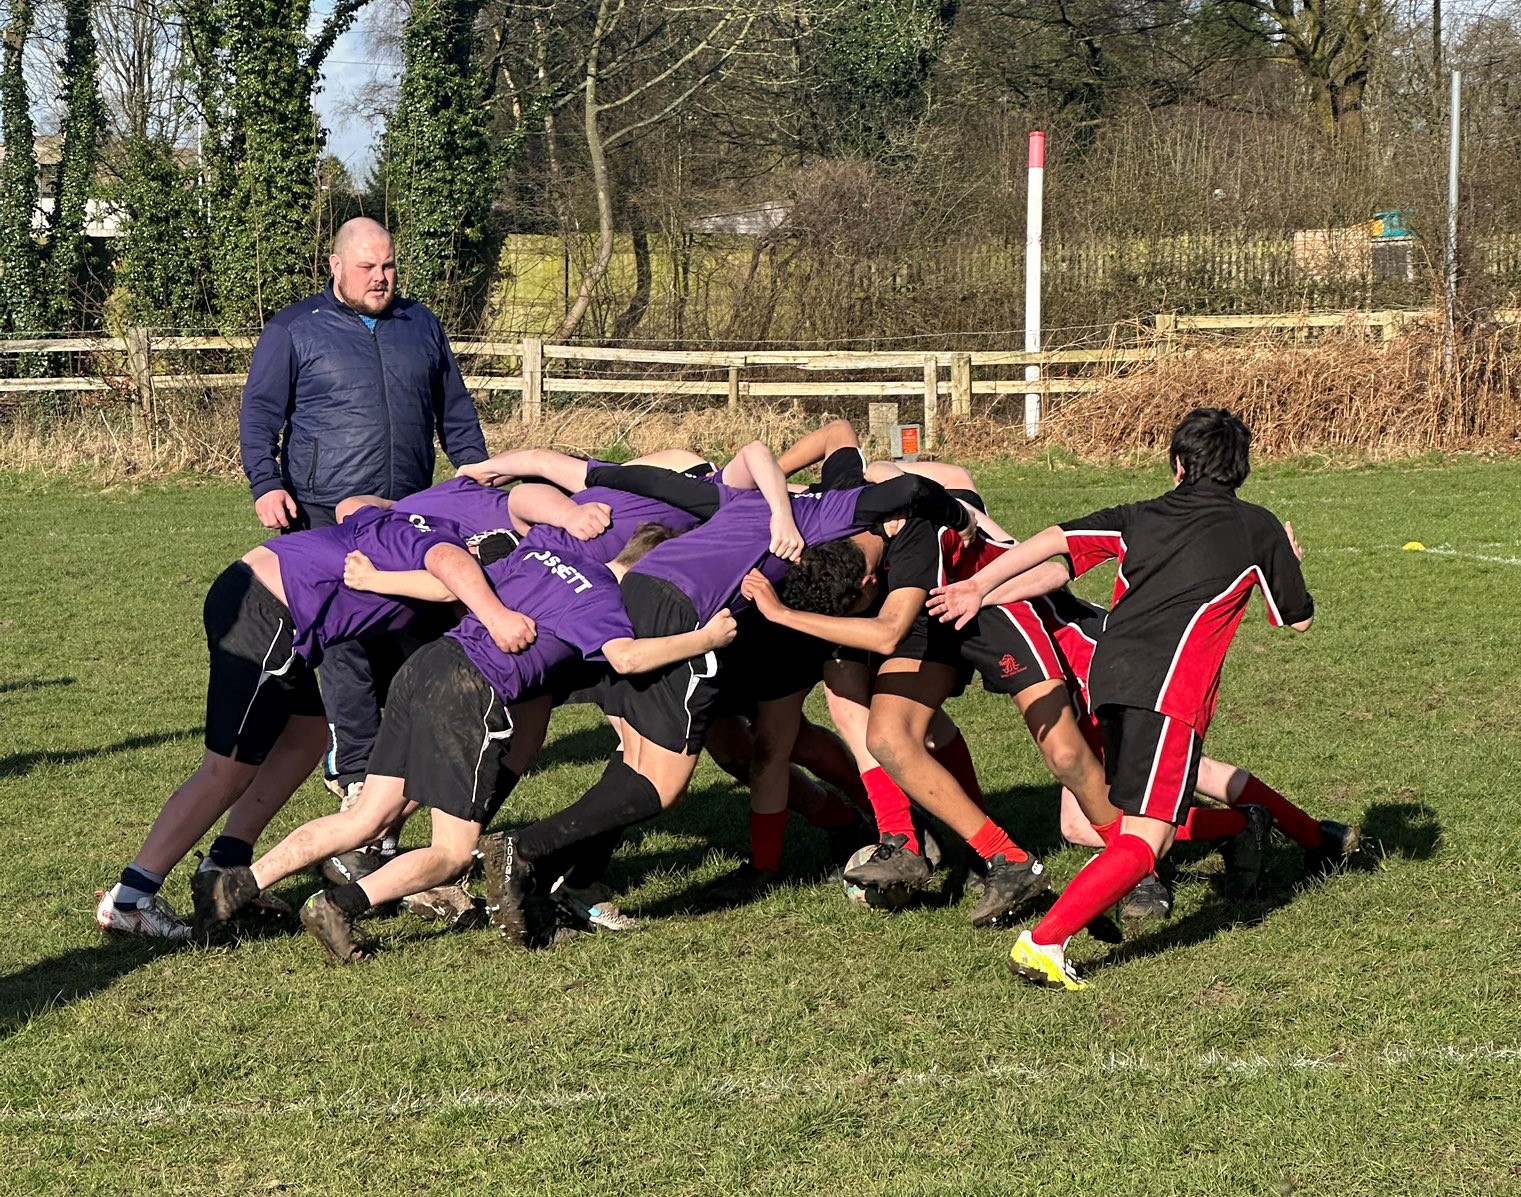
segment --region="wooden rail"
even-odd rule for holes
[[[1412,322],[1438,318],[1433,309],[1212,316],[1156,315],[1153,336],[1139,345],[1029,352],[1013,351],[671,350],[548,344],[531,336],[520,341],[462,338],[453,342],[456,355],[471,365],[510,358],[517,369],[466,373],[465,386],[477,393],[518,392],[520,417],[531,424],[542,419],[545,396],[582,394],[687,396],[725,400],[730,410],[740,410],[745,400],[826,397],[923,401],[923,446],[932,448],[943,399],[952,415],[969,415],[976,396],[1035,394],[1045,397],[1097,390],[1120,373],[1196,343],[1218,344],[1225,334],[1279,332],[1301,343],[1314,331],[1339,329],[1389,344]],[[0,378],[0,396],[49,392],[115,395],[151,416],[158,392],[241,389],[247,373],[200,373],[174,369],[162,358],[166,353],[249,352],[257,339],[252,335],[164,336],[134,328],[122,336],[86,335],[59,338],[0,340],[0,358],[45,355],[94,355],[67,376]],[[840,380],[765,377],[778,370],[858,376]],[[1501,322],[1521,325],[1521,309],[1494,313]],[[580,373],[551,371],[554,362],[575,364]],[[1038,366],[1041,378],[1025,380],[1024,366]],[[621,373],[584,373],[599,364]]]

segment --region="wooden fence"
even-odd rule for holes
[[[1232,335],[1272,333],[1299,343],[1330,329],[1388,344],[1413,322],[1437,319],[1430,309],[1217,316],[1159,315],[1138,343],[1040,352],[1001,351],[663,350],[548,344],[535,337],[513,342],[461,339],[454,342],[455,353],[467,365],[466,386],[476,393],[515,392],[520,396],[519,416],[527,424],[542,420],[546,395],[684,396],[725,400],[730,411],[741,411],[749,399],[836,398],[884,402],[906,399],[923,401],[923,446],[933,447],[943,399],[953,416],[971,415],[976,398],[1035,394],[1045,397],[1095,390],[1114,377],[1166,355]],[[123,336],[88,336],[0,341],[0,358],[74,355],[76,372],[66,376],[0,378],[0,396],[92,392],[130,402],[151,419],[161,392],[241,390],[247,373],[163,369],[170,354],[250,353],[256,339],[253,335],[167,336],[136,328]],[[1495,313],[1504,322],[1521,325],[1521,310]],[[483,373],[480,367],[499,361],[517,368]],[[1039,367],[1039,379],[1025,379],[1025,366]],[[551,371],[555,362],[571,364],[568,371]]]

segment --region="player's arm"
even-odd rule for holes
[[[514,488],[508,498],[508,508],[514,528],[518,533],[526,533],[532,526],[545,524],[563,529],[578,540],[591,540],[611,526],[611,508],[605,503],[578,503],[556,487],[540,483],[525,483]]]
[[[551,450],[534,448],[512,450],[460,468],[458,474],[485,485],[502,486],[522,478],[536,478],[550,483],[570,493],[576,493],[585,488],[588,464],[585,460]]]
[[[971,509],[954,498],[940,485],[929,479],[907,474],[901,474],[884,482],[863,487],[857,499],[855,517],[866,526],[900,516],[919,517],[936,527],[946,527],[956,530],[968,544],[977,532],[977,522]]]
[[[936,587],[930,592],[929,611],[943,622],[955,621],[956,628],[961,628],[973,618],[984,604],[984,600],[995,588],[1056,556],[1067,553],[1067,534],[1060,526],[1052,526],[1010,549],[970,578],[949,585]]]
[[[710,518],[717,512],[721,503],[720,489],[712,483],[655,466],[645,465],[599,465],[587,471],[587,485],[608,487],[664,502],[703,520]]]
[[[911,628],[926,599],[926,590],[907,586],[892,591],[885,597],[877,614],[870,616],[832,616],[797,610],[784,605],[768,579],[757,570],[752,570],[741,583],[741,594],[753,603],[765,618],[774,623],[838,646],[887,655],[894,651]]]
[[[427,571],[440,581],[484,626],[497,646],[504,652],[518,652],[530,645],[537,636],[533,619],[507,608],[500,602],[480,566],[467,550],[455,544],[441,543],[429,548],[423,560]]]
[[[771,540],[769,551],[777,557],[795,563],[800,560],[804,542],[795,522],[786,477],[776,459],[764,443],[757,440],[744,446],[725,468],[721,477],[725,485],[741,489],[756,489],[764,496],[771,511]]]
[[[1047,594],[1071,582],[1071,573],[1064,558],[1053,558],[997,586],[985,596],[982,603],[984,607],[1022,601]]]
[[[788,477],[802,470],[819,464],[827,460],[831,454],[839,449],[860,445],[857,436],[850,422],[842,418],[833,421],[805,435],[786,449],[778,459],[779,468]]]
[[[617,673],[626,675],[649,672],[727,646],[734,638],[737,624],[728,609],[719,612],[702,627],[695,630],[670,636],[641,638],[622,637],[606,642],[602,647],[602,654]]]
[[[377,569],[367,555],[356,550],[346,555],[344,566],[344,584],[354,590],[422,601],[443,603],[456,601],[456,595],[438,578],[427,570],[385,571]]]
[[[1313,598],[1308,592],[1301,568],[1304,552],[1294,533],[1291,523],[1285,522],[1280,533],[1275,536],[1267,557],[1264,575],[1270,622],[1284,625],[1297,632],[1306,632],[1313,623],[1315,607]]]

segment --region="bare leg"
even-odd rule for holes
[[[839,736],[831,731],[811,722],[805,717],[801,723],[793,753],[794,762],[810,771],[817,777],[859,802],[865,802],[865,793],[851,752]]]
[[[402,778],[371,774],[366,780],[358,801],[349,810],[317,818],[299,827],[253,864],[253,874],[261,890],[326,857],[352,850],[374,841],[406,804]]]
[[[1102,839],[1094,829],[1093,825],[1084,815],[1076,797],[1072,792],[1064,787],[1061,794],[1060,813],[1060,833],[1066,841],[1074,846],[1100,848],[1104,847]]]
[[[328,731],[324,716],[294,716],[290,720],[252,782],[230,811],[222,833],[252,844],[318,764],[328,742]]]
[[[670,751],[646,739],[629,724],[624,727],[623,750],[625,764],[651,782],[658,792],[662,808],[669,809],[682,797],[695,769],[697,759],[695,755]]]
[[[1110,803],[1103,767],[1084,738],[1073,713],[1065,681],[1057,679],[1029,687],[1014,696],[1014,700],[1053,777],[1074,794],[1087,820],[1095,826],[1109,825],[1122,813]]]
[[[199,768],[176,789],[159,813],[133,862],[137,866],[160,876],[167,875],[252,784],[259,768],[206,750]]]
[[[456,879],[469,867],[481,830],[481,825],[433,809],[432,814],[432,842],[429,846],[401,854],[361,880],[360,885],[373,906],[394,901]]]

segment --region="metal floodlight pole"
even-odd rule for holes
[[[1451,80],[1448,198],[1448,228],[1445,281],[1444,363],[1449,374],[1455,367],[1455,334],[1458,272],[1459,182],[1461,97],[1461,71],[1453,70]]]
[[[1025,353],[1038,353],[1041,346],[1041,291],[1043,219],[1043,183],[1046,134],[1040,131],[1032,131],[1029,138],[1029,152],[1025,297]],[[1039,433],[1042,417],[1041,394],[1032,390],[1025,395],[1025,429],[1028,436],[1033,438]],[[1039,381],[1041,375],[1040,366],[1028,363],[1025,368],[1025,381],[1030,382]]]

